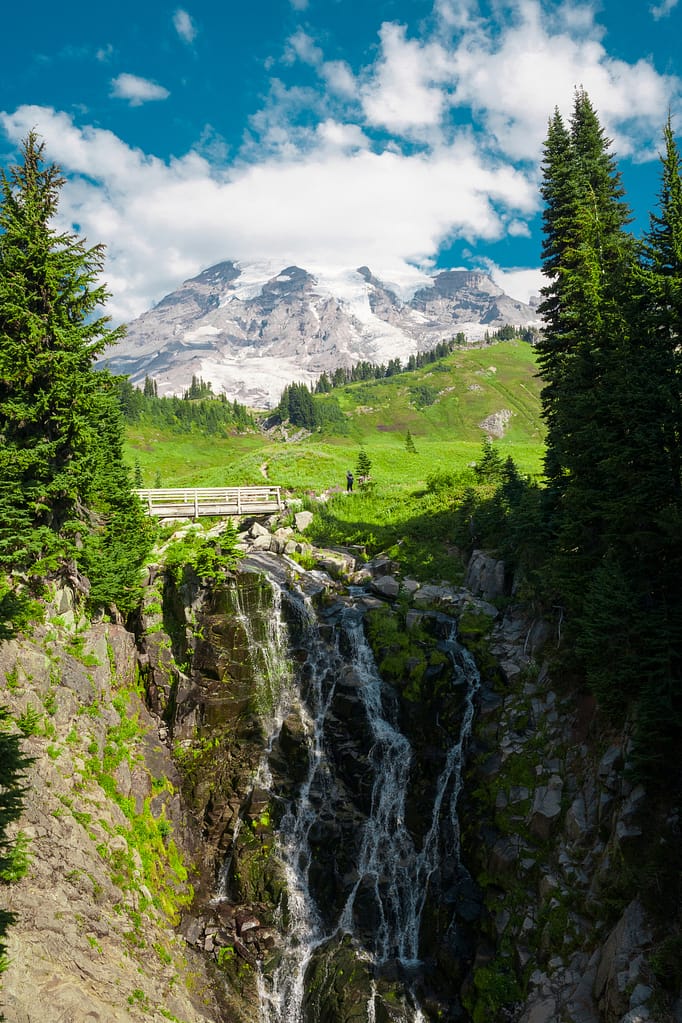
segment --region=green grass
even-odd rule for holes
[[[345,487],[345,472],[354,468],[361,445],[365,447],[371,461],[376,492],[388,501],[423,491],[428,475],[443,471],[460,471],[479,457],[485,432],[479,424],[490,414],[507,408],[513,414],[504,438],[495,443],[503,457],[511,454],[522,472],[536,475],[541,468],[544,432],[540,416],[539,383],[533,349],[523,342],[512,341],[455,353],[433,365],[382,380],[352,384],[333,391],[348,419],[348,433],[340,436],[314,434],[300,442],[274,442],[265,434],[238,434],[225,438],[165,434],[154,428],[128,427],[126,452],[128,463],[141,466],[144,486],[212,486],[241,485],[268,482],[299,494]],[[417,409],[413,389],[426,384],[438,393],[433,404]],[[409,428],[417,454],[407,452],[405,441]]]

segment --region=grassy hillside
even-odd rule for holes
[[[540,416],[539,383],[532,346],[516,340],[455,353],[422,369],[375,381],[354,383],[332,391],[347,419],[348,432],[342,435],[316,433],[299,441],[272,440],[269,434],[237,434],[227,438],[171,433],[138,424],[128,427],[126,452],[130,464],[140,465],[144,486],[219,486],[267,481],[301,493],[345,486],[345,470],[354,469],[360,447],[365,448],[372,462],[372,475],[381,494],[406,495],[424,487],[427,477],[436,471],[459,471],[479,456],[486,431],[480,424],[493,413],[510,414],[503,437],[495,442],[503,456],[511,453],[522,472],[538,473],[542,460],[543,428]],[[406,451],[406,436],[409,429],[417,453]]]

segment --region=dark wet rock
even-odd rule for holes
[[[387,574],[374,579],[371,585],[371,590],[378,595],[388,599],[393,600],[399,596],[400,590],[400,583],[398,579],[391,575]]]

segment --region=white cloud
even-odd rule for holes
[[[677,6],[678,0],[662,0],[661,5],[652,6],[650,10],[655,20],[668,16],[675,7]]]
[[[331,92],[346,99],[355,97],[357,93],[357,82],[349,65],[342,60],[324,62],[319,69],[321,75]]]
[[[610,56],[601,42],[601,29],[590,30],[590,12],[577,5],[564,5],[548,19],[537,0],[520,0],[500,33],[489,26],[482,32],[480,25],[460,36],[450,53],[456,80],[453,105],[471,110],[487,131],[493,144],[513,160],[538,158],[549,115],[556,105],[566,111],[572,102],[574,87],[584,85],[620,155],[624,155],[658,132],[668,104],[680,90],[680,78],[659,74],[649,59],[630,64]]]
[[[355,97],[357,93],[357,82],[349,65],[344,60],[324,61],[323,51],[311,36],[302,30],[297,30],[287,41],[282,59],[285,64],[291,64],[298,61],[315,68],[321,78],[326,84],[329,91],[335,95],[347,99]]]
[[[510,296],[520,301],[528,303],[532,299],[540,297],[540,288],[546,284],[547,280],[539,268],[521,268],[505,269],[500,267],[490,260],[483,260],[480,267]]]
[[[484,19],[476,0],[436,0],[430,32],[413,38],[402,24],[383,24],[375,62],[355,70],[342,60],[327,60],[319,41],[301,29],[289,37],[282,60],[287,70],[287,82],[273,77],[265,105],[250,117],[248,138],[235,159],[211,125],[205,127],[193,152],[165,162],[133,148],[109,131],[76,124],[68,114],[29,105],[0,118],[8,137],[17,141],[35,126],[67,176],[60,210],[65,227],[77,222],[89,241],[107,244],[107,278],[114,297],[110,309],[118,319],[133,317],[202,267],[226,258],[349,267],[366,264],[385,277],[402,278],[411,264],[428,266],[446,244],[465,239],[475,255],[479,242],[526,235],[540,202],[537,190],[538,160],[549,117],[556,104],[568,114],[577,83],[585,86],[615,144],[615,153],[643,159],[655,155],[666,110],[680,95],[680,79],[658,73],[650,59],[629,64],[610,57],[591,6],[572,0],[552,6],[550,14],[538,0],[495,0],[495,22]],[[115,94],[135,105],[170,95],[161,85],[132,75],[120,75],[112,84]],[[539,287],[539,270],[504,270],[490,265],[510,294],[525,299]],[[301,85],[291,76],[300,62],[317,72],[316,85]]]
[[[358,125],[342,123],[329,119],[318,125],[316,135],[321,149],[328,150],[345,151],[369,148],[369,140]]]
[[[194,40],[197,34],[197,29],[189,13],[183,9],[178,9],[174,12],[173,19],[173,24],[177,33],[184,42],[191,44]]]
[[[417,130],[437,126],[440,122],[447,103],[447,95],[442,86],[451,76],[447,52],[438,44],[423,44],[415,40],[407,40],[404,26],[385,22],[380,31],[381,47],[380,59],[371,76],[361,91],[364,112],[368,123],[407,136]]]
[[[96,58],[99,62],[106,63],[112,59],[114,52],[113,44],[109,43],[98,49],[96,53]]]
[[[311,36],[300,29],[287,40],[284,58],[285,62],[292,63],[296,60],[315,67],[319,66],[322,62],[323,52],[315,43]]]
[[[111,96],[128,100],[131,106],[138,106],[149,101],[165,100],[170,95],[169,91],[162,86],[150,80],[127,73],[122,73],[111,81]]]
[[[313,265],[354,266],[365,263],[385,273],[404,274],[407,263],[428,263],[445,238],[494,239],[503,236],[506,218],[531,215],[537,203],[536,190],[526,176],[507,165],[482,160],[470,140],[462,138],[431,154],[372,153],[357,126],[328,122],[319,128],[316,149],[304,157],[272,155],[259,164],[217,173],[205,159],[194,152],[167,164],[128,146],[112,133],[95,128],[77,128],[67,115],[46,108],[24,107],[0,120],[10,138],[20,140],[33,125],[48,142],[49,155],[67,172],[60,211],[64,224],[78,223],[91,244],[100,240],[107,245],[106,277],[114,296],[110,311],[123,320],[139,313],[199,268],[225,258],[264,258]]]

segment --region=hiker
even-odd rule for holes
[[[347,492],[352,492],[354,479],[352,471],[348,471],[346,475],[347,483]]]

